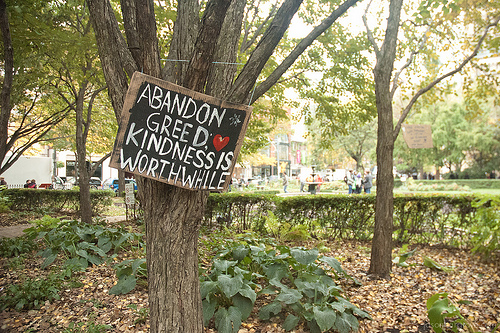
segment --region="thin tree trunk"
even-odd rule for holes
[[[75,112],[76,110],[76,150],[77,158],[78,182],[80,189],[79,196],[80,194],[80,216],[82,221],[86,223],[92,223],[92,211],[90,193],[89,172],[86,163],[86,146],[85,123],[83,111],[84,105],[84,97],[87,84],[85,82],[80,89],[77,98]]]
[[[374,71],[376,102],[378,114],[377,155],[377,187],[374,237],[372,243],[371,259],[369,273],[384,278],[388,278],[391,271],[392,259],[393,205],[393,161],[394,141],[392,100],[390,91],[392,74],[396,52],[397,37],[403,0],[391,0],[390,10],[384,42],[380,50],[376,49],[377,61]]]
[[[2,89],[0,93],[0,132],[1,136],[0,143],[0,166],[8,151],[7,143],[8,139],[8,125],[11,112],[11,101],[10,99],[13,81],[14,63],[14,57],[11,37],[8,16],[5,0],[0,0],[0,30],[2,35],[3,49],[3,60],[4,64],[3,81]]]

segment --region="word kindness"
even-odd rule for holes
[[[141,74],[135,73],[129,89],[122,119],[112,159],[112,167],[116,159],[116,165],[121,169],[150,178],[191,189],[222,190],[227,188],[226,181],[231,178],[236,158],[239,151],[250,113],[247,107],[228,104],[209,96],[197,93],[175,85]],[[134,82],[138,75],[140,82]]]

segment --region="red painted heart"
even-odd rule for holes
[[[217,151],[219,151],[225,147],[228,143],[229,141],[229,137],[227,137],[221,138],[223,137],[219,134],[218,134],[214,136],[213,142],[214,146]]]

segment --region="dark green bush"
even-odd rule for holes
[[[328,235],[330,237],[346,239],[348,238],[367,239],[371,237],[373,225],[375,198],[373,195],[361,196],[332,195],[316,195],[312,196],[302,196],[283,198],[276,200],[276,215],[281,219],[286,221],[292,225],[307,225],[312,235],[320,233]]]
[[[451,184],[455,184],[461,187],[467,187],[471,189],[500,189],[500,179],[443,179],[441,180],[413,180],[414,184],[430,185],[434,185],[441,186],[445,188],[450,187]],[[397,188],[402,186],[402,183],[400,179],[394,179],[394,187]]]
[[[269,211],[282,223],[286,223],[292,227],[304,224],[313,237],[327,236],[333,238],[370,240],[373,233],[375,210],[375,195],[324,195],[283,197],[260,195],[232,194],[209,195],[204,224],[211,227],[215,223],[220,226],[232,226],[239,230],[254,230],[266,232],[265,223],[269,220]],[[478,197],[472,194],[460,195],[412,194],[410,195],[395,195],[394,200],[394,240],[401,243],[439,243],[453,246],[474,247],[472,228],[477,222],[476,213],[478,208],[472,204]]]
[[[224,226],[228,227],[233,224],[240,230],[250,229],[253,220],[257,218],[270,209],[273,209],[273,203],[277,197],[272,194],[245,193],[229,192],[231,193],[218,194],[214,193],[209,196],[206,207],[205,214],[205,223],[211,227],[215,223],[219,226]]]
[[[0,213],[6,212],[9,211],[10,207],[10,203],[9,199],[5,194],[6,187],[4,186],[0,186]]]
[[[26,189],[8,189],[1,192],[9,199],[10,208],[15,211],[22,210],[30,210],[46,212],[58,212],[62,211],[77,212],[79,209],[79,197],[80,195],[78,190],[56,190],[34,189]],[[93,215],[98,215],[102,213],[106,207],[111,206],[114,192],[110,191],[91,190],[91,203],[93,211]]]

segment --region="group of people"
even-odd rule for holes
[[[345,178],[345,181],[348,186],[348,194],[360,194],[363,189],[365,194],[371,194],[371,189],[373,185],[373,177],[370,171],[366,169],[364,177],[362,176],[361,172],[355,173],[353,169],[350,169]]]
[[[26,182],[24,186],[24,188],[35,188],[36,190],[37,186],[35,179],[30,179],[32,180],[27,179],[29,180],[26,180]]]

